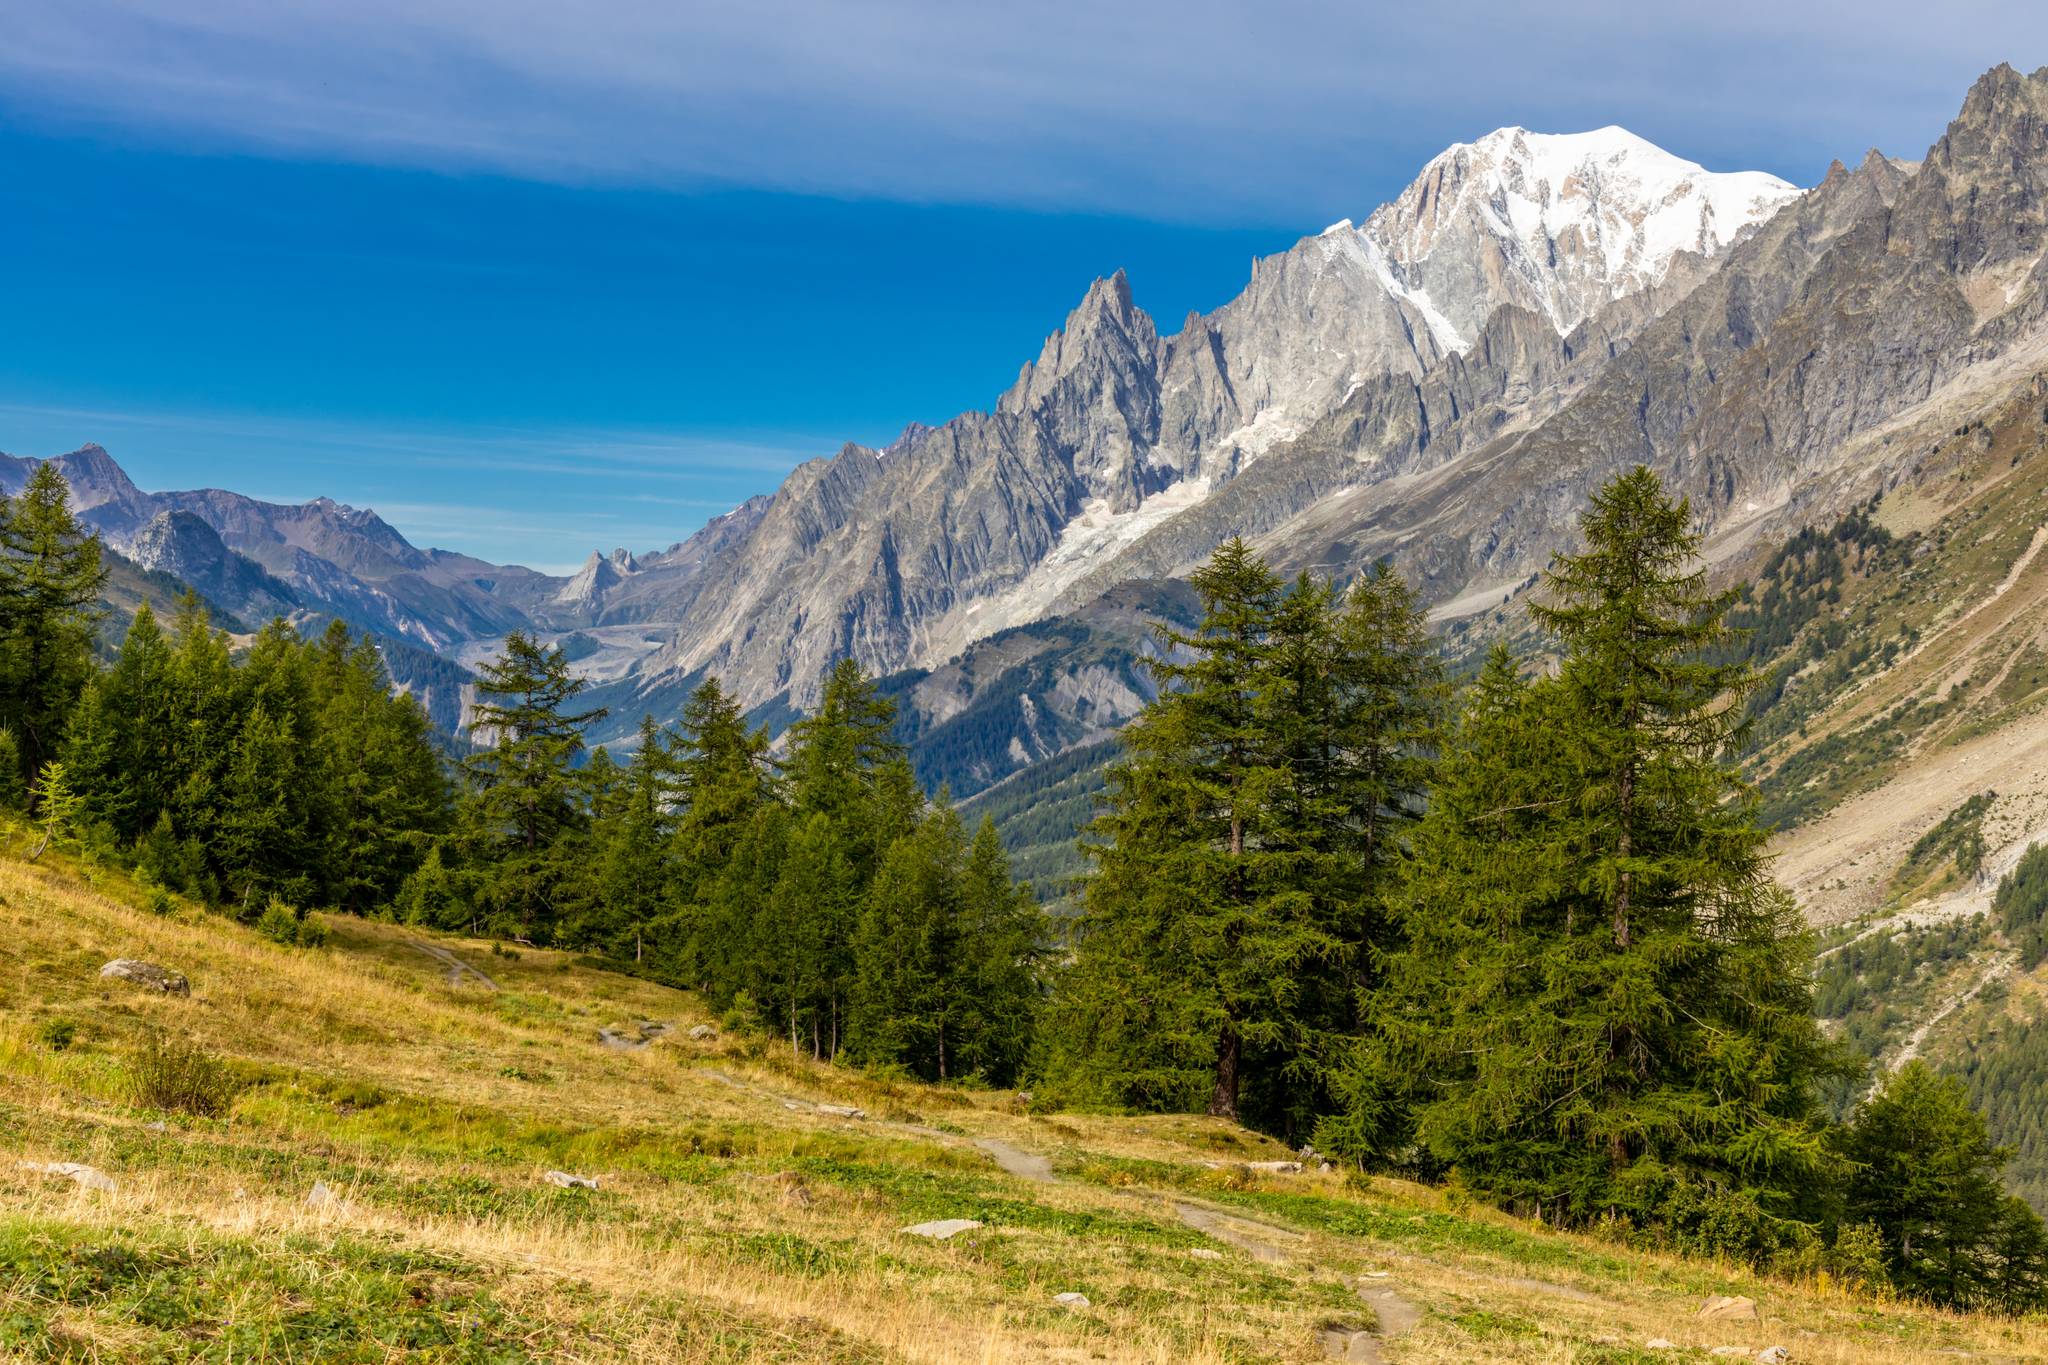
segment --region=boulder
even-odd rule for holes
[[[599,1188],[598,1178],[583,1176],[559,1170],[549,1170],[544,1173],[543,1179],[549,1184],[564,1188],[577,1188],[595,1190]]]
[[[1069,1291],[1055,1295],[1053,1301],[1058,1304],[1077,1309],[1086,1309],[1091,1307],[1091,1301],[1081,1293]]]
[[[1265,1174],[1300,1174],[1304,1169],[1301,1161],[1262,1161],[1247,1163],[1247,1168],[1254,1172]]]
[[[1716,1295],[1709,1298],[1698,1311],[1697,1317],[1704,1321],[1758,1321],[1757,1307],[1753,1299],[1743,1296]]]
[[[702,1042],[715,1040],[719,1035],[717,1028],[707,1023],[701,1023],[692,1027],[688,1032],[688,1037],[694,1041]]]
[[[108,962],[100,969],[99,976],[106,980],[123,980],[167,995],[190,996],[189,980],[182,974],[152,963],[139,960],[120,958]]]
[[[674,1031],[674,1026],[667,1023],[643,1020],[627,1024],[601,1027],[598,1034],[601,1045],[617,1050],[638,1050],[646,1047],[653,1041]]]
[[[1785,1365],[1790,1359],[1790,1351],[1782,1345],[1774,1345],[1758,1353],[1754,1358],[1760,1365]]]
[[[56,1162],[42,1163],[28,1161],[22,1163],[24,1170],[67,1178],[81,1188],[110,1193],[115,1192],[117,1188],[115,1180],[96,1168],[82,1163],[68,1162]]]
[[[980,1228],[984,1225],[977,1220],[955,1218],[928,1222],[907,1227],[901,1230],[907,1234],[941,1240],[950,1239],[960,1233]]]
[[[866,1117],[865,1111],[859,1107],[841,1105],[825,1104],[816,1105],[816,1111],[822,1114],[850,1119],[862,1119]]]

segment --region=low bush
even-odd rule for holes
[[[223,1059],[197,1044],[158,1033],[149,1037],[130,1062],[130,1083],[137,1105],[209,1118],[225,1115],[243,1085]]]

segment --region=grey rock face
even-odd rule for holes
[[[213,527],[193,513],[181,510],[165,510],[156,512],[134,535],[129,548],[130,557],[143,568],[171,574],[192,586],[211,601],[233,604],[233,609],[254,618],[289,612],[300,606],[293,590],[249,559],[229,550]]]
[[[1120,273],[1096,283],[989,413],[967,413],[937,428],[914,427],[881,452],[857,446],[800,468],[739,534],[704,554],[676,600],[674,639],[635,673],[642,695],[669,679],[716,673],[749,704],[782,694],[804,706],[830,660],[849,654],[874,671],[941,665],[974,641],[1082,603],[1124,578],[1177,571],[1235,528],[1276,526],[1333,490],[1440,461],[1550,401],[1560,378],[1626,340],[1704,274],[1706,260],[1764,220],[1795,191],[1767,176],[1716,177],[1618,132],[1552,140],[1510,129],[1472,148],[1454,149],[1362,230],[1343,224],[1258,263],[1239,298],[1163,337]],[[1315,437],[1339,413],[1355,440],[1305,461],[1281,456]],[[1492,186],[1536,216],[1506,225],[1484,212]],[[623,590],[591,579],[602,612]]]

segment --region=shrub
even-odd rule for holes
[[[75,1021],[61,1018],[45,1021],[39,1032],[39,1038],[43,1045],[53,1052],[61,1052],[67,1050],[76,1038],[78,1027]]]
[[[323,922],[273,895],[256,922],[257,931],[280,945],[310,948],[324,947],[329,940],[329,931]]]
[[[176,909],[176,901],[167,890],[161,886],[151,886],[146,897],[144,908],[150,913],[161,917],[171,915]]]
[[[142,1107],[185,1113],[200,1117],[217,1117],[225,1113],[242,1087],[225,1060],[197,1044],[159,1033],[151,1035],[131,1060],[130,1079],[135,1102]]]
[[[273,941],[288,946],[297,942],[299,921],[297,912],[279,898],[272,897],[256,921],[256,930]]]

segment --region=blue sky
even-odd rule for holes
[[[1702,10],[1601,4],[1457,7],[1048,0],[1028,11],[971,0],[540,3],[536,0],[370,0],[286,7],[259,0],[15,0],[0,53],[0,451],[44,455],[98,440],[148,488],[215,484],[285,501],[323,494],[377,509],[415,541],[552,568],[596,546],[661,547],[811,457],[990,403],[1096,275],[1126,267],[1138,299],[1167,327],[1236,293],[1250,260],[1340,217],[1362,218],[1442,146],[1508,123],[1561,132],[1616,122],[1715,169],[1761,167],[1803,184],[1871,145],[1918,157],[1987,65],[2048,62],[2048,6],[1962,3],[1936,28],[1904,4],[1726,4]]]

